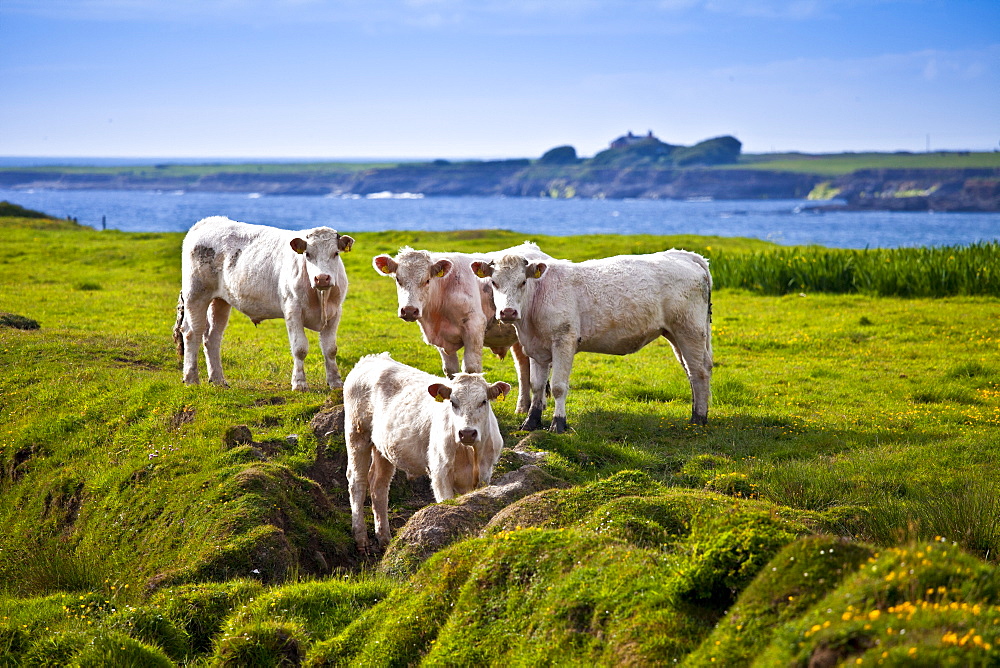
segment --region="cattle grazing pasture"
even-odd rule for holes
[[[663,339],[625,357],[578,353],[566,404],[575,428],[564,433],[524,432],[512,401],[493,404],[505,447],[492,478],[522,465],[509,448],[548,453],[538,466],[572,485],[528,495],[488,521],[483,531],[443,548],[409,577],[388,577],[358,553],[352,534],[343,436],[309,424],[343,402],[341,391],[325,388],[326,368],[317,355],[305,358],[308,392],[289,388],[284,324],[232,315],[221,357],[229,387],[183,385],[171,339],[183,235],[104,232],[44,219],[0,219],[0,311],[39,323],[37,330],[0,325],[0,663],[14,665],[170,665],[559,664],[824,665],[995,665],[1000,662],[1000,489],[1000,291],[967,292],[955,276],[994,276],[1000,245],[934,250],[867,251],[872,263],[903,286],[922,256],[937,257],[936,296],[884,296],[864,281],[823,288],[821,272],[802,272],[802,283],[772,293],[764,276],[734,286],[727,276],[813,257],[848,258],[854,251],[782,248],[759,240],[698,237],[576,237],[531,239],[552,257],[575,261],[683,247],[709,258],[713,274],[713,386],[710,425],[692,425],[688,380]],[[339,331],[338,366],[348,373],[364,355],[390,350],[394,359],[437,376],[441,357],[395,314],[395,286],[371,270],[371,257],[406,247],[473,253],[518,245],[524,237],[500,231],[364,233],[347,229],[359,245],[342,258],[350,283]],[[387,514],[395,529],[414,511],[420,489],[399,474],[390,487]],[[487,380],[513,383],[511,364],[485,354],[482,369]]]

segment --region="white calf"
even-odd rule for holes
[[[480,374],[457,373],[452,380],[442,379],[395,361],[386,353],[363,357],[346,377],[344,388],[345,425],[348,460],[347,474],[352,514],[352,529],[359,551],[368,552],[368,538],[363,509],[366,493],[370,489],[377,540],[385,548],[390,538],[387,513],[389,485],[397,467],[411,476],[429,474],[435,498],[439,502],[470,491],[489,482],[503,445],[498,423],[489,402],[508,393],[511,385],[503,382],[488,384]]]
[[[527,243],[498,252],[476,254],[452,253],[435,253],[403,247],[394,258],[382,254],[373,258],[373,265],[377,272],[395,277],[400,319],[419,324],[425,342],[439,349],[445,374],[451,377],[459,371],[458,351],[464,347],[463,370],[467,373],[482,372],[482,348],[487,347],[503,359],[508,349],[512,350],[517,371],[519,391],[516,412],[527,413],[530,403],[529,361],[518,342],[515,327],[496,320],[490,282],[477,279],[470,267],[472,262],[496,259],[508,253],[515,253],[534,260],[551,259],[534,244]]]
[[[493,263],[473,263],[473,270],[482,277],[491,277],[499,320],[515,324],[520,342],[531,359],[532,405],[522,430],[541,428],[541,416],[545,403],[544,386],[551,368],[551,391],[556,403],[550,430],[561,433],[566,427],[565,404],[573,358],[577,351],[621,355],[635,352],[660,336],[666,337],[686,372],[692,392],[692,423],[707,424],[712,362],[711,337],[711,277],[706,259],[688,251],[672,250],[648,255],[626,255],[577,263],[561,260],[535,262],[512,253]]]
[[[322,227],[296,232],[232,221],[223,216],[202,219],[192,227],[185,237],[182,248],[182,286],[178,303],[174,339],[184,360],[183,380],[188,384],[198,384],[198,348],[203,341],[210,383],[227,386],[221,364],[221,341],[232,307],[243,313],[256,324],[266,319],[281,318],[285,321],[294,362],[291,384],[294,390],[307,390],[304,362],[308,349],[304,328],[318,331],[325,363],[327,384],[333,389],[342,385],[336,360],[337,346],[336,336],[348,285],[346,273],[339,254],[350,250],[355,240],[328,227]]]

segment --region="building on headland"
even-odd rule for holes
[[[625,135],[613,140],[610,144],[610,148],[623,148],[642,142],[652,140],[660,141],[653,135],[652,130],[649,130],[646,136],[635,135],[631,130]]]

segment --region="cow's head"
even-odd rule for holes
[[[453,426],[453,437],[455,442],[473,446],[479,444],[490,429],[490,417],[492,413],[490,402],[499,398],[504,398],[511,391],[511,386],[507,383],[500,381],[490,384],[485,380],[482,374],[457,373],[449,382],[437,382],[428,386],[428,392],[436,401],[445,403],[452,416],[450,422]]]
[[[526,310],[531,289],[530,282],[541,278],[549,267],[543,262],[530,262],[519,255],[506,255],[494,262],[475,262],[471,265],[474,273],[481,278],[490,278],[493,291],[493,296],[498,319],[506,323],[514,323],[522,318]]]
[[[454,268],[452,262],[446,259],[434,260],[429,252],[403,247],[394,259],[384,254],[373,257],[373,267],[381,274],[393,276],[396,282],[400,318],[409,322],[415,321],[423,315],[431,293],[436,287],[434,283],[447,276]]]
[[[310,285],[320,291],[324,291],[335,285],[338,277],[344,274],[340,253],[350,251],[354,243],[354,238],[340,234],[335,230],[324,226],[304,231],[302,235],[292,239],[290,243],[292,249],[305,258],[306,269]]]

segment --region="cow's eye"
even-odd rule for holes
[[[481,404],[481,407],[484,407],[488,405],[488,400],[483,400]]]
[[[430,279],[427,279],[424,284],[425,286],[430,284]]]
[[[527,281],[526,280],[521,283],[520,287],[523,288],[526,286]]]
[[[499,289],[499,287],[498,283],[494,280],[495,281],[491,281],[493,287],[497,289]]]
[[[454,409],[457,410],[459,409],[459,405],[458,404],[455,400],[451,400],[450,402]]]

